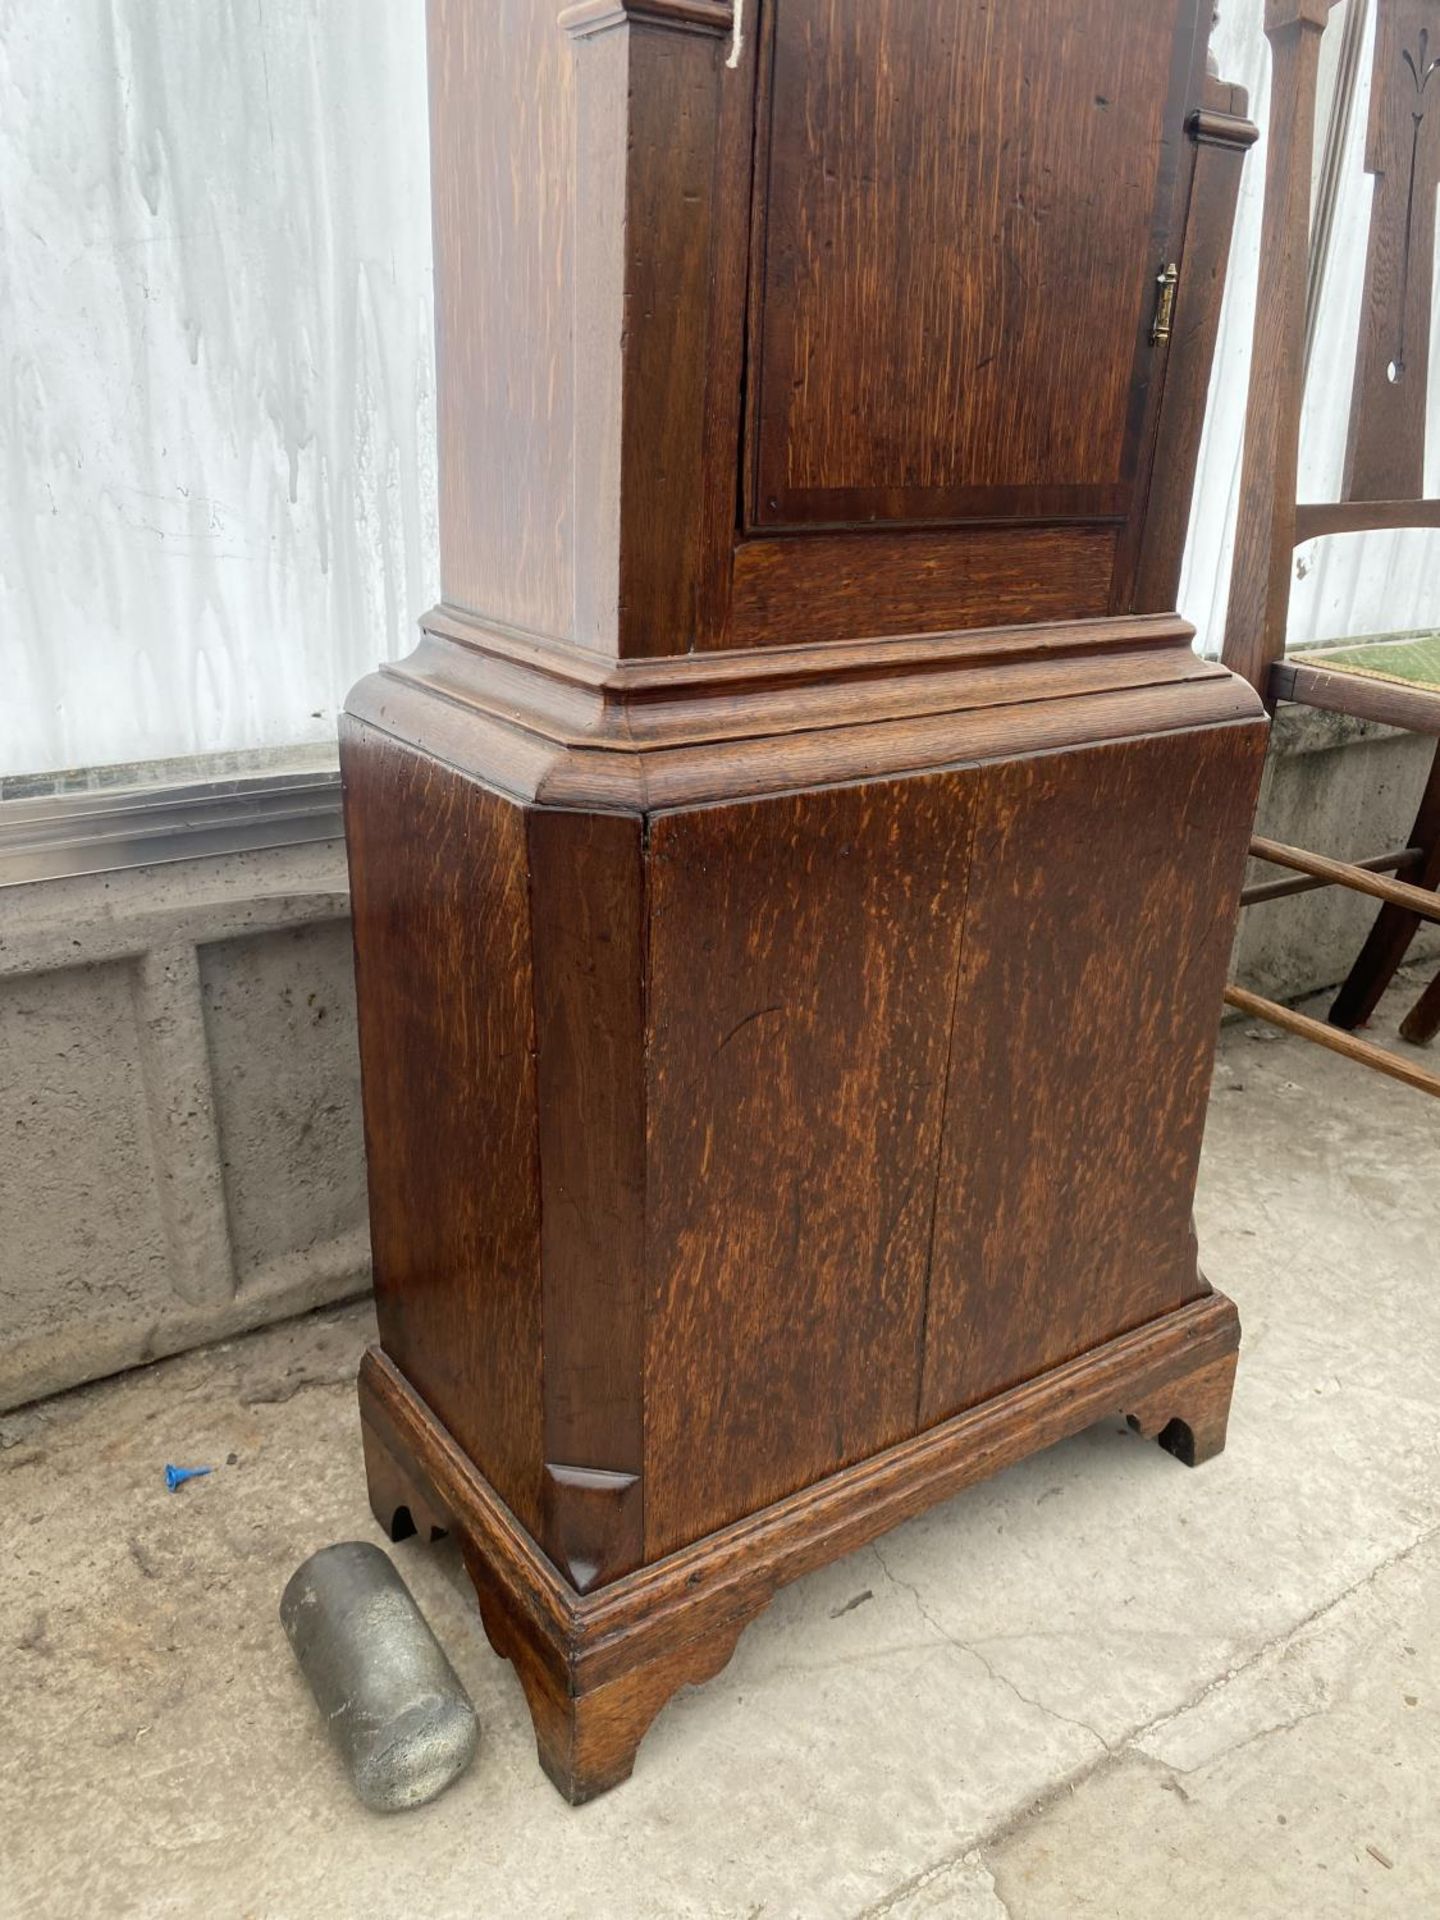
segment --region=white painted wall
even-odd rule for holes
[[[377,657],[400,650],[416,614],[437,595],[429,219],[422,0],[0,0],[0,773],[328,739],[343,692]]]
[[[344,690],[379,657],[405,650],[414,618],[437,596],[429,223],[422,0],[0,0],[0,773],[328,740]],[[1248,167],[1181,603],[1210,651],[1218,648],[1228,576],[1259,233],[1260,169]],[[1298,554],[1292,640],[1440,623],[1440,534],[1353,535]],[[1343,440],[1358,311],[1368,181],[1359,170],[1362,100],[1331,285],[1330,323],[1317,348],[1303,455],[1308,497],[1334,495]],[[1259,0],[1224,0],[1215,44],[1224,76],[1246,82],[1263,126],[1268,74]],[[1440,446],[1440,364],[1431,398],[1432,447]]]
[[[1180,598],[1181,610],[1197,625],[1201,650],[1218,655],[1223,632],[1238,491],[1260,237],[1269,89],[1268,47],[1262,31],[1263,0],[1219,0],[1220,19],[1211,40],[1224,78],[1248,86],[1251,112],[1263,134],[1245,169]],[[1440,625],[1440,530],[1336,536],[1297,549],[1290,610],[1289,645],[1293,648],[1327,640]],[[1372,185],[1362,166],[1376,5],[1369,0],[1370,18],[1321,314],[1312,360],[1302,427],[1300,498],[1315,501],[1338,499],[1351,398]],[[1427,419],[1427,495],[1440,493],[1440,351],[1432,351]],[[1341,0],[1326,31],[1327,50],[1333,57],[1346,9],[1364,0]],[[1322,68],[1321,113],[1326,112],[1327,63]],[[1438,251],[1435,314],[1440,317],[1440,255]]]

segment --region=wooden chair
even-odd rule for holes
[[[1311,187],[1319,45],[1334,0],[1266,0],[1265,30],[1272,49],[1272,84],[1261,262],[1235,555],[1223,659],[1253,684],[1271,708],[1285,700],[1440,736],[1440,644],[1433,662],[1356,647],[1284,657],[1294,547],[1319,535],[1440,525],[1440,500],[1422,498],[1437,182],[1440,178],[1440,0],[1374,0],[1378,9],[1365,164],[1375,182],[1343,485],[1338,503],[1297,504],[1297,468],[1307,329],[1318,292],[1311,266]],[[1440,744],[1407,845],[1357,862],[1341,861],[1261,838],[1251,841],[1254,857],[1293,870],[1294,877],[1248,888],[1243,905],[1332,884],[1372,895],[1383,903],[1372,932],[1330,1011],[1328,1024],[1233,986],[1225,993],[1229,1004],[1430,1093],[1440,1095],[1440,1075],[1350,1032],[1370,1016],[1423,921],[1440,919]],[[1439,977],[1401,1025],[1405,1040],[1428,1042],[1440,1026]],[[1341,62],[1356,57],[1367,11],[1366,0],[1353,0]]]

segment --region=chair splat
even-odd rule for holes
[[[1440,180],[1440,0],[1377,0],[1376,37],[1365,164],[1375,181],[1344,483],[1346,500],[1418,500],[1423,492],[1437,185]]]

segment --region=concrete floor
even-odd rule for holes
[[[407,1816],[369,1816],[350,1796],[280,1632],[275,1609],[285,1577],[307,1552],[340,1537],[371,1538],[350,1383],[370,1323],[365,1309],[327,1313],[76,1392],[0,1420],[0,1912],[9,1920],[127,1915],[388,1920],[395,1915],[778,1920],[999,1920],[1257,1920],[1440,1912],[1440,1107],[1300,1043],[1237,1027],[1222,1042],[1199,1217],[1208,1271],[1238,1299],[1247,1330],[1227,1453],[1193,1475],[1112,1419],[784,1592],[717,1680],[674,1701],[646,1739],[633,1782],[582,1811],[567,1810],[538,1771],[517,1683],[482,1641],[452,1550],[406,1542],[395,1555],[475,1699],[485,1733],[476,1765],[440,1802]],[[164,1462],[215,1462],[214,1477],[167,1495]]]

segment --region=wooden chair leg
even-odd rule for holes
[[[1400,1026],[1400,1037],[1411,1044],[1424,1045],[1433,1040],[1440,1027],[1440,972],[1435,977]]]
[[[1402,962],[1421,923],[1420,916],[1389,903],[1381,908],[1368,938],[1329,1012],[1329,1023],[1350,1031],[1369,1019]],[[1415,886],[1440,888],[1440,741],[1436,751],[1408,844],[1424,849],[1425,858],[1420,869],[1404,876]]]

